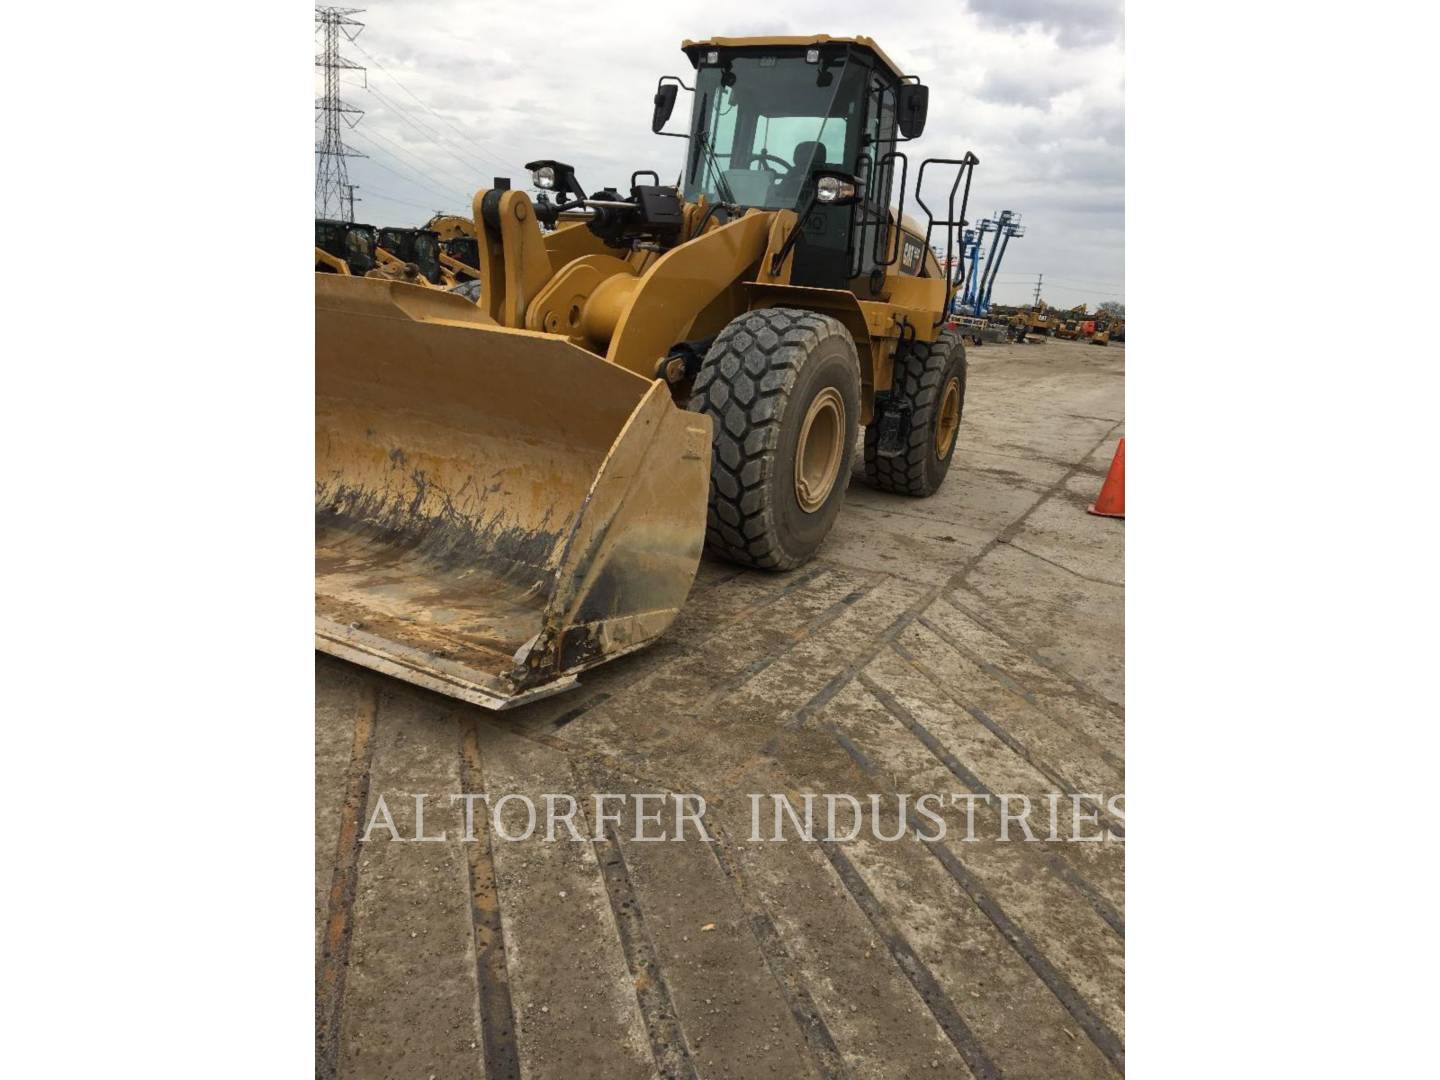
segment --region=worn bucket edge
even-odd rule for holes
[[[570,690],[577,682],[577,676],[572,673],[528,689],[510,694],[489,689],[477,682],[459,679],[428,669],[400,662],[391,656],[380,655],[342,639],[343,630],[336,623],[334,632],[326,632],[331,620],[317,619],[315,646],[318,651],[417,686],[494,711],[503,711]]]

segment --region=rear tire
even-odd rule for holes
[[[741,565],[786,571],[808,562],[825,539],[842,504],[851,470],[860,412],[860,377],[857,351],[849,333],[837,319],[807,311],[771,308],[749,312],[730,321],[707,352],[695,382],[689,410],[709,414],[714,421],[712,470],[706,544],[716,553]]]
[[[881,456],[879,422],[867,426],[864,447],[865,477],[872,486],[884,491],[923,497],[932,495],[942,484],[954,454],[963,411],[967,369],[965,348],[957,335],[946,329],[934,343],[914,342],[897,357],[892,393],[909,407],[909,427],[902,452],[893,456]]]

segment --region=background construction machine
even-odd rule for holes
[[[376,266],[377,230],[372,226],[326,219],[316,219],[316,267],[317,272],[362,276]]]
[[[1043,302],[1039,302],[1030,309],[1020,311],[1015,317],[1024,327],[1023,333],[1032,333],[1039,336],[1051,336],[1062,324],[1060,317],[1050,309]]]
[[[1093,333],[1093,322],[1089,322],[1090,330],[1086,330],[1088,311],[1088,306],[1083,303],[1060,314],[1061,323],[1053,331],[1055,337],[1066,340],[1076,340],[1080,337]]]
[[[966,358],[956,333],[942,326],[952,290],[931,241],[953,255],[977,157],[926,159],[913,171],[902,145],[923,131],[929,90],[898,69],[871,39],[821,36],[687,40],[681,47],[695,70],[693,89],[674,75],[658,80],[651,129],[661,135],[682,89],[694,95],[679,189],[642,170],[631,175],[627,193],[610,188],[587,194],[569,165],[549,158],[530,163],[537,200],[500,179],[472,201],[478,300],[373,277],[317,276],[317,646],[325,651],[484,706],[501,708],[569,686],[578,671],[651,642],[670,624],[690,589],[703,545],[742,565],[785,571],[808,561],[826,537],[843,501],[861,425],[865,478],[883,490],[924,497],[940,487],[954,453],[965,393]],[[911,172],[924,224],[903,214]],[[944,195],[924,202],[926,173]]]
[[[376,276],[445,288],[453,287],[461,279],[444,264],[438,234],[429,229],[386,227],[378,229],[370,225],[316,218],[316,271],[351,276]]]
[[[472,219],[457,215],[435,214],[424,228],[433,232],[439,237],[439,262],[453,280],[453,284],[478,283],[480,278],[478,244]],[[472,299],[478,296],[478,287],[473,293]]]
[[[384,227],[379,230],[376,256],[380,269],[408,281],[417,275],[430,285],[448,288],[456,282],[446,273],[440,262],[440,242],[438,234],[427,228]]]

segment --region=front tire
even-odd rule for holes
[[[893,393],[907,409],[909,422],[899,454],[882,454],[879,422],[867,426],[864,447],[866,480],[882,491],[924,497],[932,495],[942,484],[954,454],[963,410],[967,372],[965,349],[958,336],[947,329],[932,343],[915,342],[896,357]]]
[[[707,353],[696,378],[689,409],[711,415],[714,425],[707,545],[718,554],[741,565],[787,571],[808,562],[825,539],[842,505],[851,470],[860,412],[859,362],[854,340],[837,319],[807,311],[773,308],[751,311],[729,322]]]

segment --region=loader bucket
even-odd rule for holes
[[[564,689],[586,668],[650,643],[670,625],[694,580],[704,538],[710,450],[709,419],[676,408],[665,385],[623,370],[557,336],[503,328],[461,296],[394,281],[316,274],[316,641],[322,651],[466,701],[499,710]]]

